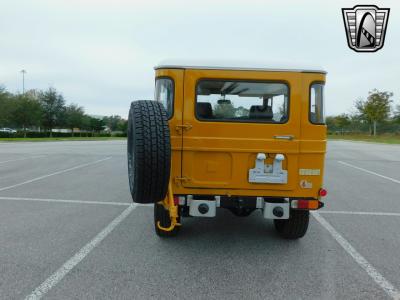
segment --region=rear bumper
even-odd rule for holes
[[[216,217],[216,208],[226,208],[232,211],[253,211],[257,209],[262,209],[264,218],[271,219],[289,219],[291,210],[316,210],[322,208],[325,204],[318,199],[302,199],[285,197],[287,198],[265,197],[243,197],[235,196],[229,197],[225,196],[197,195],[175,195],[176,203],[183,207],[189,207],[189,215],[199,217]]]

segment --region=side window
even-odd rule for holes
[[[174,88],[174,84],[172,79],[168,78],[157,78],[156,80],[155,91],[155,100],[162,103],[167,112],[168,119],[172,118],[173,112]]]
[[[315,83],[311,85],[310,92],[310,102],[309,119],[311,123],[316,124],[325,124],[324,101],[324,84],[320,83]]]

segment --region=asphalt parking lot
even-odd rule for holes
[[[396,299],[400,299],[400,146],[338,141],[330,142],[326,164],[325,181],[329,194],[326,200],[326,207],[312,218],[309,231],[303,239],[296,241],[281,240],[275,233],[272,222],[264,220],[258,212],[247,218],[237,218],[222,209],[215,219],[184,219],[184,226],[178,238],[162,240],[153,233],[153,211],[151,206],[132,206],[128,189],[125,148],[125,141],[90,141],[86,142],[0,143],[0,299],[43,299],[172,299]]]

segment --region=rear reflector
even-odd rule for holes
[[[324,197],[327,195],[327,190],[326,190],[323,188],[322,187],[319,191],[319,196]]]
[[[324,205],[319,201],[317,200],[292,200],[291,203],[291,207],[297,209],[303,209],[314,210],[318,209]]]

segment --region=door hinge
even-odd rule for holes
[[[191,179],[187,177],[176,177],[174,178],[175,184],[176,184],[189,182]]]
[[[192,125],[190,124],[183,124],[181,125],[176,125],[176,127],[175,128],[178,133],[181,134],[184,132],[182,131],[187,131],[191,129],[192,127]]]

